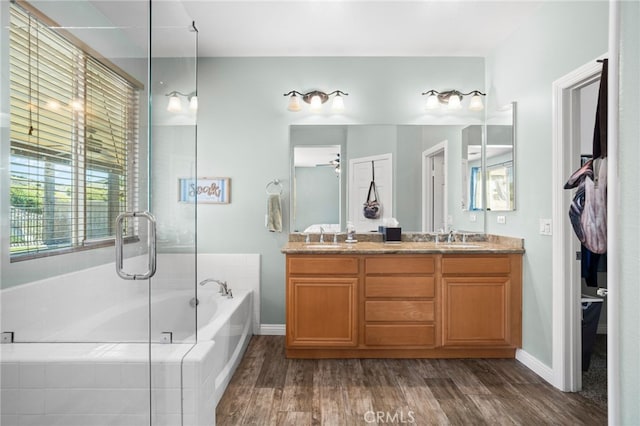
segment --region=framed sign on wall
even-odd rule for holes
[[[178,186],[179,202],[189,203],[193,203],[197,201],[198,204],[226,204],[230,203],[230,178],[224,177],[201,177],[197,178],[178,178]]]

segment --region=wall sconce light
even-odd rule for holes
[[[465,96],[471,96],[468,108],[472,111],[480,111],[484,109],[483,101],[481,97],[487,95],[477,90],[475,90],[468,93],[463,93],[456,90],[452,90],[440,92],[435,90],[430,90],[421,94],[423,95],[427,95],[427,99],[425,107],[428,110],[438,109],[441,105],[450,110],[462,109],[462,101]]]
[[[169,97],[169,101],[167,107],[167,111],[175,113],[182,111],[182,102],[180,96],[187,98],[189,101],[189,110],[193,112],[197,111],[198,107],[198,100],[196,92],[192,92],[188,94],[184,94],[180,92],[176,91],[171,92],[164,95]]]
[[[302,107],[300,103],[300,97],[306,103],[310,104],[310,110],[313,112],[318,112],[322,110],[322,104],[328,101],[331,96],[333,96],[332,104],[331,108],[332,112],[344,112],[344,101],[343,96],[348,96],[348,93],[338,90],[328,93],[320,91],[313,91],[306,93],[302,93],[294,90],[284,94],[284,96],[290,96],[287,109],[290,111],[295,112],[301,111]]]

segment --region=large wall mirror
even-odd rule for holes
[[[481,208],[469,209],[470,184],[467,167],[474,166],[474,161],[469,159],[468,150],[478,153],[476,161],[480,164],[482,132],[472,141],[463,146],[463,138],[470,137],[472,126],[464,125],[293,125],[290,129],[291,155],[291,203],[290,232],[318,233],[321,226],[326,232],[344,231],[347,221],[354,223],[358,232],[375,232],[379,226],[394,217],[405,232],[436,232],[448,229],[473,232],[484,232],[484,212]],[[373,174],[382,206],[382,213],[379,219],[365,219],[362,210]]]

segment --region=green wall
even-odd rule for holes
[[[640,170],[638,166],[640,155],[640,24],[640,2],[620,2],[621,28],[620,71],[619,164],[619,201],[620,205],[619,228],[621,235],[617,241],[620,258],[618,273],[619,281],[619,311],[620,363],[619,375],[621,382],[620,420],[626,425],[640,425],[640,407],[638,403],[640,392],[640,260],[640,223],[638,219],[640,208],[640,192],[637,185],[640,180]]]
[[[552,363],[552,288],[551,265],[552,239],[538,233],[538,219],[552,217],[551,175],[552,129],[552,82],[608,51],[608,3],[603,1],[588,2],[544,2],[538,12],[487,58],[487,90],[498,106],[514,101],[518,102],[517,133],[516,184],[517,211],[498,213],[506,217],[506,224],[497,224],[495,211],[486,213],[487,233],[524,237],[526,251],[523,264],[523,349],[550,367]]]
[[[262,324],[285,324],[285,273],[284,256],[280,251],[288,239],[287,233],[270,233],[264,228],[265,200],[265,184],[274,179],[280,179],[287,190],[283,195],[284,221],[288,224],[289,216],[288,188],[290,184],[289,127],[295,124],[448,124],[479,123],[482,115],[461,111],[457,114],[424,113],[422,92],[432,88],[438,89],[455,88],[466,91],[484,87],[484,58],[405,58],[401,57],[301,58],[202,58],[199,62],[198,172],[205,176],[227,176],[232,178],[231,203],[227,205],[203,206],[198,211],[198,244],[200,252],[229,253],[261,253]],[[339,89],[350,93],[345,99],[346,112],[342,114],[323,113],[312,114],[306,109],[296,114],[287,110],[287,100],[282,94],[294,89],[302,92],[317,89],[327,91]]]

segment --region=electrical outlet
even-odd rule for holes
[[[502,215],[498,215],[500,216],[497,216],[497,223],[500,224],[505,224],[506,222],[506,216]]]
[[[469,218],[470,222],[475,222],[477,221],[477,217],[476,214],[473,213],[469,215]]]
[[[2,344],[13,343],[14,339],[14,332],[2,332],[1,335],[1,339],[0,341]]]
[[[549,236],[552,235],[552,223],[551,219],[546,218],[544,218],[539,219],[539,231],[540,235],[545,235]]]

